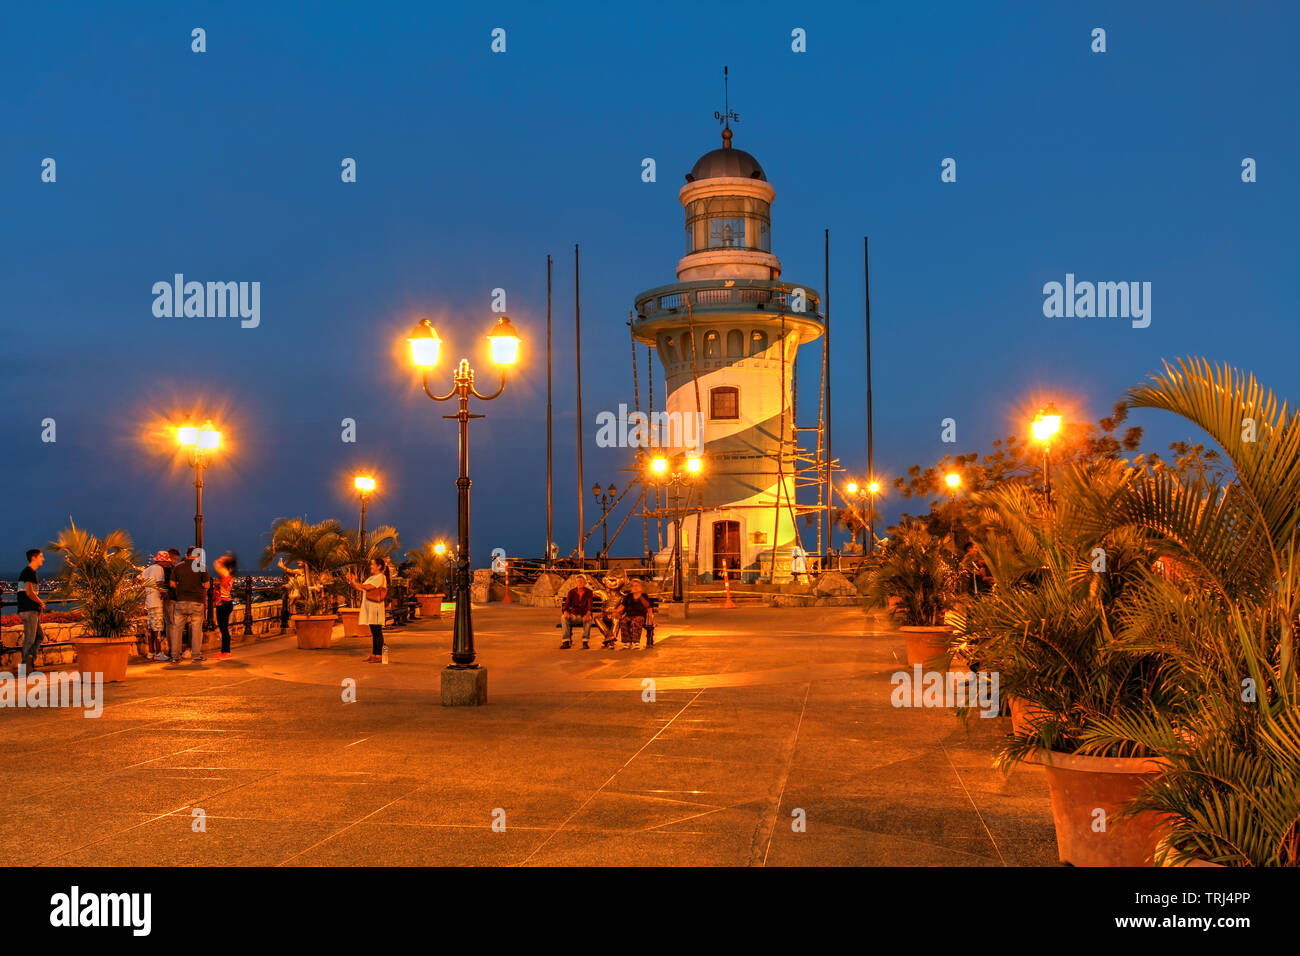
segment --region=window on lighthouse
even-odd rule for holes
[[[710,248],[742,248],[745,244],[745,222],[744,217],[711,219],[710,224]]]
[[[710,391],[710,419],[715,420],[735,420],[739,418],[739,389],[731,386],[714,387]]]
[[[727,358],[744,358],[743,346],[744,338],[743,333],[737,329],[733,329],[727,332],[726,348]]]
[[[767,350],[768,346],[768,342],[766,332],[759,330],[753,330],[751,334],[750,345],[750,356],[754,356],[759,355]]]
[[[719,248],[770,250],[770,206],[760,199],[722,196],[693,201],[687,206],[686,233],[686,253]]]

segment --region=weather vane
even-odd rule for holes
[[[724,125],[724,129],[729,130],[731,121],[739,122],[739,115],[729,109],[729,88],[728,67],[724,65],[724,112],[714,111],[714,118]]]

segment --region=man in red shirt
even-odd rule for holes
[[[562,605],[562,642],[559,649],[568,649],[572,646],[571,631],[575,622],[581,623],[583,630],[582,648],[588,650],[592,616],[593,591],[588,588],[585,576],[577,575],[574,587],[565,595]]]

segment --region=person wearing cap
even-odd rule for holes
[[[159,550],[153,557],[152,563],[141,572],[139,579],[144,591],[144,602],[146,611],[149,654],[155,660],[164,662],[170,659],[163,649],[163,638],[167,631],[164,612],[164,597],[167,590],[167,567],[170,561],[169,551]]]

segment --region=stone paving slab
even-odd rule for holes
[[[553,610],[491,605],[475,609],[476,647],[489,675],[486,707],[445,709],[438,703],[439,670],[450,660],[450,620],[420,623],[389,634],[391,665],[364,665],[368,640],[337,639],[329,650],[299,652],[292,636],[240,647],[231,661],[131,667],[127,682],[107,686],[103,716],[94,720],[60,709],[0,711],[0,789],[31,811],[0,817],[0,865],[439,865],[1052,865],[1057,860],[1047,792],[1040,767],[995,772],[989,758],[1006,721],[974,719],[964,726],[951,711],[893,708],[888,677],[902,666],[903,638],[855,608],[692,608],[689,618],[665,622],[653,651],[559,650]],[[194,810],[203,810],[205,830],[194,832]],[[348,682],[355,682],[355,704],[343,700]],[[791,826],[797,812],[807,821],[802,832]]]

